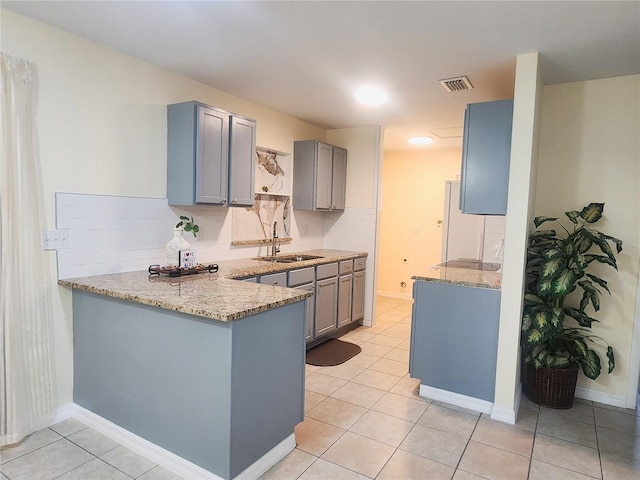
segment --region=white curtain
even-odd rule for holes
[[[47,424],[52,418],[54,409],[50,336],[50,300],[45,289],[54,282],[47,283],[49,267],[42,246],[43,208],[42,181],[40,173],[36,124],[37,92],[37,80],[35,64],[1,53],[0,178],[0,308],[2,312],[0,355],[0,446],[19,442],[27,435]]]

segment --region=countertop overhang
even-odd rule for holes
[[[147,271],[127,272],[58,280],[59,285],[156,307],[224,322],[228,322],[303,300],[312,295],[310,291],[238,281],[237,279],[291,270],[367,256],[366,252],[321,249],[295,253],[321,256],[321,258],[289,263],[279,263],[246,258],[204,263],[217,263],[219,267],[218,274],[204,273],[179,277],[150,276]]]
[[[442,283],[474,287],[501,290],[501,272],[486,271],[473,269],[458,268],[438,266],[419,274],[411,277],[413,280]]]

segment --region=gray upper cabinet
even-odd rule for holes
[[[513,99],[480,103],[469,104],[465,111],[461,180],[460,209],[465,214],[505,215],[507,210],[507,201],[513,108]]]
[[[252,206],[254,203],[255,175],[256,135],[256,121],[235,115],[230,117],[229,186],[229,192],[228,199],[230,206]]]
[[[346,189],[347,154],[345,149],[314,140],[294,142],[294,169],[293,192],[293,208],[300,210],[343,211],[345,207]]]
[[[316,193],[315,198],[315,208],[328,210],[331,208],[332,196],[332,181],[333,159],[333,147],[318,141],[317,146],[315,173],[316,177],[315,186]],[[305,159],[295,163],[295,168],[303,161],[311,163],[313,159],[309,160]],[[298,158],[294,146],[294,158]],[[294,192],[294,207],[296,204]]]
[[[344,211],[345,207],[346,193],[347,158],[347,150],[339,147],[333,146],[333,165],[332,188],[332,210]]]
[[[167,196],[169,205],[185,205],[208,204],[223,206],[253,206],[255,134],[255,121],[232,115],[227,112],[193,101],[168,106],[167,113],[168,125],[167,148],[168,161],[167,170]]]

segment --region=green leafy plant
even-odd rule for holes
[[[536,217],[534,221],[536,229],[529,237],[521,341],[525,363],[538,367],[563,368],[578,362],[587,378],[596,379],[601,373],[601,358],[591,347],[597,341],[607,345],[608,373],[613,371],[615,364],[613,348],[603,339],[591,333],[592,323],[598,321],[587,312],[589,305],[596,313],[600,308],[600,296],[603,290],[611,294],[606,281],[587,271],[595,261],[618,269],[612,245],[619,254],[622,250],[622,242],[593,228],[592,225],[602,218],[605,203],[591,203],[580,211],[565,212],[566,217],[571,221],[572,227],[567,228],[554,217]],[[558,231],[551,229],[537,229],[546,222],[554,222],[562,229]],[[583,296],[578,300],[580,291]],[[569,297],[576,290],[576,294]]]
[[[180,221],[175,228],[183,228],[187,232],[191,231],[196,238],[199,231],[199,227],[194,221],[193,217],[180,216]]]

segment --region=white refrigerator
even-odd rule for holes
[[[459,207],[460,195],[460,181],[447,181],[445,185],[444,216],[442,225],[443,231],[441,261],[462,260],[482,261],[483,257],[485,226],[485,217],[481,215],[462,214]]]

